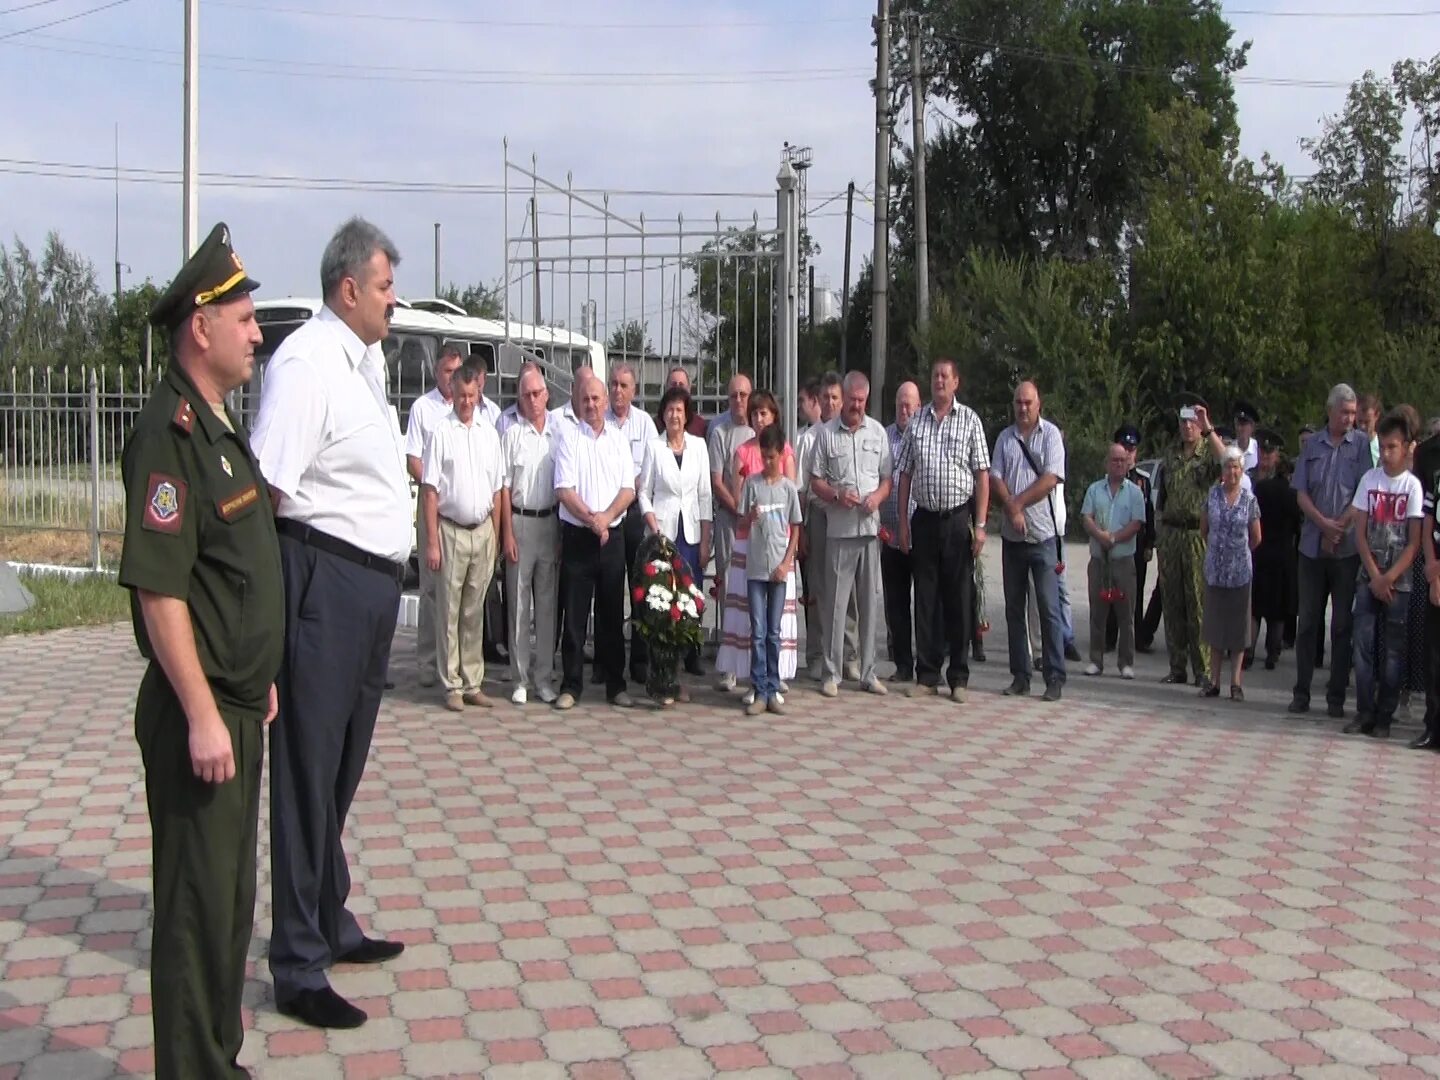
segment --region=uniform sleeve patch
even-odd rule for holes
[[[181,531],[187,488],[185,482],[163,473],[150,473],[142,524],[144,528],[162,533],[177,534]]]
[[[227,521],[232,520],[259,501],[259,493],[257,485],[252,484],[247,488],[234,495],[222,500],[217,499],[217,508],[221,518]]]

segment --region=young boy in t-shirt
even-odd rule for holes
[[[1405,418],[1390,412],[1377,426],[1380,464],[1365,474],[1355,493],[1351,509],[1361,566],[1354,604],[1353,649],[1357,699],[1357,716],[1343,731],[1387,738],[1399,698],[1411,580],[1411,567],[1419,549],[1423,504],[1423,487],[1406,465],[1412,434]]]
[[[785,443],[783,428],[774,423],[759,432],[758,441],[764,470],[745,479],[738,510],[749,526],[749,549],[746,563],[751,639],[750,671],[755,697],[745,710],[751,717],[767,711],[783,715],[784,708],[779,696],[779,668],[781,627],[787,580],[793,566],[802,515],[797,487],[780,471]]]

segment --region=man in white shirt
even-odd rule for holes
[[[521,366],[516,376],[517,398],[501,412],[495,426],[503,442],[505,434],[520,420],[518,393],[519,380],[529,371],[539,371],[539,366],[533,361],[526,361]]]
[[[485,354],[478,352],[471,352],[465,359],[465,365],[474,369],[479,376],[480,396],[476,414],[487,422],[498,435],[501,419],[501,409],[495,401],[486,397],[484,391],[489,371],[489,364]]]
[[[826,426],[840,414],[843,397],[842,378],[838,372],[830,371],[820,379],[816,399],[818,418],[797,440],[796,455],[806,520],[802,535],[802,544],[810,603],[806,610],[806,659],[810,677],[818,682],[823,681],[823,663],[828,635],[830,600],[827,592],[828,580],[825,569],[827,561],[826,505],[810,493],[814,449]],[[857,606],[853,599],[847,609],[844,633],[844,677],[853,681],[859,681]]]
[[[502,441],[503,487],[501,518],[509,616],[510,652],[513,681],[512,702],[521,706],[528,701],[527,685],[532,685],[542,701],[550,705],[557,699],[553,684],[560,548],[559,520],[555,513],[554,446],[559,425],[547,412],[548,391],[543,376],[532,366],[520,375],[517,400],[519,419],[508,428]],[[530,647],[533,621],[535,648]]]
[[[493,427],[479,415],[480,385],[484,378],[474,366],[466,365],[453,376],[453,412],[437,425],[426,445],[422,473],[422,499],[428,539],[424,562],[437,577],[437,640],[447,710],[462,711],[465,705],[492,707],[493,703],[484,692],[484,601],[495,569],[499,543],[502,468],[500,440]]]
[[[572,396],[581,423],[556,436],[554,481],[561,508],[561,588],[564,595],[565,627],[562,644],[563,679],[556,709],[572,709],[583,691],[584,647],[588,620],[593,603],[595,660],[605,682],[607,699],[616,706],[629,707],[635,703],[625,690],[623,630],[627,576],[621,530],[625,513],[636,496],[633,458],[623,434],[605,421],[606,387],[590,372],[576,382]]]
[[[609,375],[609,405],[606,412],[606,422],[615,425],[625,437],[629,445],[637,480],[642,469],[647,445],[660,434],[654,419],[633,404],[637,391],[637,377],[634,367],[624,360],[611,364]],[[630,504],[623,527],[624,558],[628,574],[646,530],[638,499]],[[645,684],[648,674],[648,650],[644,638],[635,633],[630,641],[629,673],[632,681]]]
[[[405,435],[405,447],[407,467],[411,481],[418,487],[421,482],[422,459],[426,443],[437,424],[452,412],[451,395],[451,379],[466,356],[457,344],[449,343],[441,348],[435,367],[435,386],[411,405]],[[416,549],[420,553],[416,645],[416,654],[419,685],[429,688],[435,684],[437,675],[435,616],[436,581],[423,556],[429,547],[424,513],[416,511]]]
[[[400,259],[392,242],[374,225],[354,217],[338,229],[320,262],[324,308],[280,344],[266,370],[252,447],[275,496],[286,599],[285,659],[278,679],[279,713],[271,737],[272,933],[269,954],[277,1007],[284,1014],[321,1028],[354,1028],[367,1016],[331,989],[325,971],[332,963],[377,963],[400,954],[403,944],[367,938],[346,905],[350,881],[340,834],[363,773],[381,699],[412,533],[412,510],[405,455],[396,409],[387,403],[382,342],[395,304],[393,269]]]

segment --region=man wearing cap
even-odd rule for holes
[[[128,514],[118,582],[130,590],[134,633],[148,664],[136,699],[135,728],[143,763],[153,838],[154,919],[150,961],[156,1074],[159,1079],[248,1076],[236,1061],[243,1043],[242,993],[254,914],[257,836],[264,728],[276,716],[276,678],[283,648],[284,606],[280,562],[269,492],[241,424],[224,404],[226,394],[249,381],[261,336],[250,295],[257,287],[231,248],[227,228],[217,225],[153,307],[149,321],[170,336],[173,360],[126,441],[122,464]]]
[[[1252,624],[1251,645],[1245,654],[1245,666],[1252,664],[1261,621],[1265,622],[1265,669],[1272,670],[1276,667],[1282,650],[1284,628],[1296,608],[1294,595],[1296,542],[1302,520],[1297,500],[1288,475],[1281,467],[1281,439],[1272,431],[1262,429],[1256,432],[1259,449],[1259,464],[1250,475],[1261,518],[1261,541],[1253,554],[1251,612]]]
[[[340,835],[364,771],[377,717],[412,537],[410,490],[397,412],[387,401],[382,347],[395,301],[392,271],[400,256],[384,232],[354,217],[339,228],[321,256],[323,308],[282,342],[266,368],[254,441],[261,468],[278,498],[277,519],[286,598],[285,657],[278,681],[280,714],[271,746],[272,935],[268,954],[279,1012],[322,1028],[354,1028],[367,1016],[331,989],[326,970],[335,963],[377,963],[400,954],[403,944],[367,938],[346,905],[351,881]]]
[[[1133,619],[1136,643],[1140,642],[1144,620],[1144,606],[1148,564],[1153,555],[1155,540],[1155,521],[1151,478],[1148,472],[1138,468],[1137,457],[1141,436],[1138,427],[1127,423],[1116,430],[1113,437],[1115,444],[1124,448],[1128,456],[1126,478],[1140,489],[1144,501],[1145,521],[1135,540],[1134,557],[1135,574]],[[1115,648],[1118,642],[1118,623],[1113,609],[1106,620],[1106,649]]]
[[[1256,439],[1256,426],[1258,422],[1258,410],[1250,403],[1242,400],[1236,402],[1234,409],[1234,445],[1242,452],[1242,467],[1247,476],[1258,466],[1260,449]]]
[[[1200,637],[1204,590],[1203,567],[1205,545],[1199,530],[1200,518],[1209,489],[1219,478],[1224,445],[1210,421],[1206,402],[1191,393],[1180,396],[1178,445],[1163,458],[1157,500],[1160,523],[1158,542],[1160,586],[1163,590],[1164,623],[1170,671],[1162,681],[1173,684],[1187,683],[1187,657],[1197,686],[1204,690],[1212,684],[1207,654]]]

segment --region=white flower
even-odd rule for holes
[[[690,595],[697,599],[702,599],[703,595],[702,590],[697,585],[693,584],[689,588]]]
[[[649,565],[650,573],[655,574],[672,569],[672,563],[660,560],[654,560]]]
[[[654,595],[650,595],[647,601],[647,606],[656,611],[663,612],[669,608],[669,602]]]
[[[672,591],[657,583],[651,585],[648,591],[648,595],[652,598],[657,598],[667,604],[673,601],[674,595]]]

